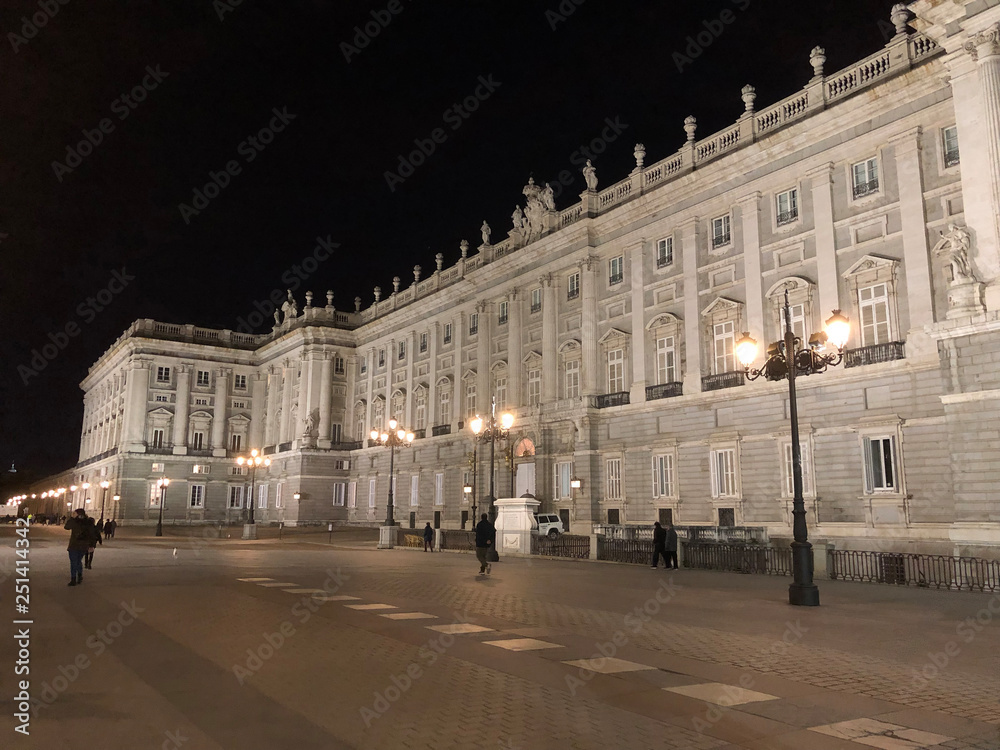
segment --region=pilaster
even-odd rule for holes
[[[543,364],[542,381],[542,403],[549,403],[558,399],[558,364],[557,341],[558,311],[558,297],[554,280],[551,274],[547,274],[539,279],[542,289],[542,360]]]
[[[812,181],[812,186],[816,243],[816,255],[820,316],[822,320],[836,309],[841,309],[838,284],[839,278],[837,264],[832,193],[832,171],[835,166],[831,163],[826,163],[806,174]]]
[[[684,337],[685,357],[683,383],[683,393],[688,394],[700,393],[701,389],[701,350],[700,317],[698,290],[698,254],[700,221],[697,217],[693,217],[680,225],[683,265],[683,291],[685,318],[684,325]]]
[[[630,389],[630,403],[645,403],[647,380],[645,322],[645,269],[644,242],[639,242],[624,251],[630,263],[631,287],[631,321],[632,335],[631,340],[632,360],[632,383]]]
[[[190,379],[193,366],[187,362],[176,366],[177,380],[176,399],[175,403],[172,442],[174,455],[187,455],[187,441],[190,399]]]

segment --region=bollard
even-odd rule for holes
[[[333,526],[332,522],[328,524],[329,539],[329,543],[332,544],[332,536]]]
[[[279,522],[279,540],[282,538],[283,522]]]

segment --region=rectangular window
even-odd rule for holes
[[[793,334],[803,342],[803,345],[807,344],[804,308],[804,304],[789,304],[789,317]],[[783,338],[786,324],[785,315],[785,309],[783,305],[779,310],[779,315],[781,328],[779,332],[779,338]]]
[[[713,328],[714,338],[714,355],[715,375],[736,370],[736,365],[734,351],[735,336],[734,329],[734,321],[727,321],[723,323],[715,324]]]
[[[341,482],[333,483],[333,493],[332,502],[333,506],[343,507],[345,505],[346,493],[346,483]]]
[[[246,476],[248,473],[248,467],[244,466],[230,466],[230,474],[234,476]]]
[[[419,352],[423,353],[427,352],[428,348],[428,335],[426,332],[420,334],[419,341]]]
[[[656,264],[657,268],[662,268],[673,264],[673,236],[657,239],[656,248]]]
[[[169,402],[169,398],[165,395],[161,395],[157,394],[154,399],[156,402],[160,402],[164,403]]]
[[[241,449],[242,441],[242,435],[238,434],[233,434],[231,437],[231,450],[234,452],[239,452],[242,448]]]
[[[275,489],[275,508],[282,508],[282,503],[283,489],[284,483],[277,483]]]
[[[471,313],[469,317],[469,336],[475,335],[478,333],[479,321],[479,317],[478,313]]]
[[[783,444],[784,489],[786,497],[794,497],[794,492],[792,450],[792,445],[790,441]],[[802,478],[802,490],[805,497],[813,494],[812,485],[811,469],[807,442],[800,442],[800,462]]]
[[[369,487],[368,508],[375,508],[376,500],[376,478],[370,478],[369,483]]]
[[[229,502],[228,507],[231,509],[242,509],[243,505],[243,486],[229,486]]]
[[[616,458],[607,460],[606,465],[607,482],[606,499],[611,500],[620,500],[622,497],[621,491],[622,487],[621,466],[621,459]]]
[[[165,367],[161,366],[157,368],[157,374],[156,381],[162,383],[170,383],[170,367]]]
[[[663,384],[676,382],[676,368],[674,336],[666,336],[657,339],[656,346],[657,384]]]
[[[209,405],[209,400],[206,398],[195,398],[195,405],[198,405],[205,406]]]
[[[356,508],[357,500],[357,481],[351,481],[348,486],[348,508]]]
[[[161,462],[152,463],[151,469],[151,473],[160,473],[164,472],[165,464]]]
[[[161,489],[156,483],[152,483],[148,486],[150,487],[149,498],[149,503],[150,507],[158,508],[160,504],[161,494]]]
[[[608,393],[618,393],[624,391],[624,353],[622,349],[616,349],[608,351]]]
[[[233,401],[231,406],[235,409],[242,409],[246,408],[246,402],[244,401]]]
[[[672,454],[661,454],[652,456],[653,486],[653,497],[674,497],[674,467]]]
[[[268,484],[261,484],[258,488],[258,508],[265,509],[268,507]]]
[[[558,462],[554,468],[554,483],[556,498],[563,499],[572,497],[571,481],[572,475],[572,462]]]
[[[406,341],[400,341],[398,345],[398,360],[404,360],[406,356]]]
[[[244,374],[238,374],[234,376],[234,388],[238,390],[245,390],[247,387],[247,376]]]
[[[365,356],[361,358],[360,363],[360,373],[364,375],[367,371],[368,363],[368,358],[366,354]]]
[[[776,199],[776,223],[779,226],[791,223],[797,220],[799,215],[798,206],[797,189],[793,189],[777,194]]]
[[[536,313],[540,311],[542,306],[542,288],[536,288],[531,291],[531,296],[530,313]]]
[[[164,438],[165,430],[157,428],[152,430],[152,448],[163,448],[164,444]]]
[[[877,158],[874,157],[852,165],[852,172],[853,194],[854,198],[859,198],[879,191],[878,165]]]
[[[340,470],[345,471],[350,469],[350,460],[338,459],[334,461],[334,470]]]
[[[504,411],[507,407],[507,377],[498,377],[496,380],[495,392],[496,396],[496,407],[498,411]]]
[[[509,307],[509,302],[505,300],[499,303],[498,324],[502,325],[508,323]]]
[[[334,356],[334,375],[345,375],[345,358],[338,354]]]
[[[609,286],[623,282],[623,256],[619,255],[609,260]]]
[[[378,352],[378,367],[384,367],[386,362],[386,353],[384,348],[380,348]]]
[[[858,289],[861,325],[861,336],[862,346],[871,346],[876,344],[887,343],[891,341],[891,331],[889,313],[889,304],[888,289],[886,283],[881,283],[872,286]]]
[[[570,300],[577,298],[580,292],[580,275],[578,272],[570,275],[567,280],[567,299]]]
[[[570,360],[565,362],[565,398],[579,398],[580,388],[580,360]]]
[[[191,508],[204,508],[204,501],[205,485],[195,484],[190,486],[190,492],[189,499]]]
[[[529,406],[539,405],[540,401],[541,370],[536,368],[528,370],[527,377],[528,382],[527,401]]]
[[[435,473],[435,488],[434,503],[436,506],[440,506],[444,504],[444,473]]]
[[[331,423],[331,441],[334,445],[342,442],[343,429],[341,424],[337,423]]]
[[[718,248],[730,244],[731,240],[731,223],[730,216],[728,214],[712,219],[712,248]]]
[[[425,393],[422,391],[415,395],[415,430],[424,430],[426,427],[426,406],[427,398]]]
[[[414,507],[419,505],[419,475],[414,474],[411,478],[410,491],[410,506]]]
[[[466,384],[466,414],[471,417],[475,416],[477,412],[477,384],[473,381],[471,381]]]
[[[737,497],[736,474],[736,453],[734,448],[712,450],[710,454],[711,482],[712,498],[729,497]]]
[[[865,476],[866,492],[870,493],[899,491],[895,440],[893,436],[864,437],[865,469]]]
[[[443,343],[448,344],[452,342],[452,324],[447,322],[444,326]]]
[[[203,371],[199,370],[197,373],[196,385],[202,387],[206,387],[210,386],[210,373],[207,371]]]
[[[960,162],[957,127],[953,126],[942,129],[942,135],[945,167],[951,167],[959,164]]]
[[[441,425],[450,424],[452,420],[451,399],[451,392],[448,390],[443,390],[440,395],[439,411],[440,411],[438,423]]]
[[[197,474],[209,474],[211,470],[211,465],[197,464],[193,466],[192,473]]]

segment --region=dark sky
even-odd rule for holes
[[[409,284],[414,263],[431,273],[437,251],[452,265],[463,237],[476,247],[483,218],[502,240],[529,173],[541,184],[570,169],[574,179],[556,199],[561,210],[584,188],[573,153],[600,135],[608,118],[628,126],[594,161],[602,188],[620,179],[633,167],[633,145],[644,142],[648,165],[673,153],[684,142],[683,117],[695,114],[701,138],[734,122],[743,110],[740,87],[755,84],[761,109],[802,87],[811,75],[807,54],[814,45],[826,47],[828,73],[846,66],[884,45],[891,3],[868,0],[753,0],[500,2],[407,0],[352,2],[328,0],[147,0],[70,0],[49,18],[37,1],[8,0],[0,13],[0,181],[1,312],[6,331],[0,352],[0,466],[16,462],[19,474],[0,473],[0,498],[15,493],[21,481],[70,467],[77,459],[82,411],[80,383],[88,368],[133,320],[140,318],[234,329],[273,289],[286,287],[281,275],[312,252],[317,235],[341,244],[338,254],[323,264],[297,293],[335,291],[337,308],[352,310],[355,295],[370,304],[375,283],[390,291],[394,274]],[[385,175],[439,127],[446,139],[392,191]],[[232,160],[241,170],[196,216],[178,209]],[[246,140],[271,123],[274,108],[294,116],[260,151]],[[354,45],[355,26],[377,28],[373,15],[391,19],[346,58],[343,43]],[[466,118],[450,108],[478,91],[485,97]],[[691,49],[690,39],[712,26],[718,32],[704,48]],[[61,347],[51,361],[32,356],[53,340]],[[129,104],[120,98],[144,82],[150,87]],[[127,286],[108,285],[124,269]],[[691,56],[680,71],[674,53]]]

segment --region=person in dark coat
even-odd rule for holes
[[[98,530],[93,518],[89,517],[86,520],[86,530],[88,542],[88,547],[84,557],[85,568],[91,569],[95,549],[97,544],[103,544],[101,534]]]
[[[96,524],[97,533],[104,535],[105,523],[102,517]]]
[[[428,521],[423,531],[424,551],[429,551],[433,552],[434,544],[434,532],[429,522]]]
[[[665,550],[667,536],[667,532],[658,521],[654,523],[653,538],[653,554],[651,563],[651,567],[655,570],[658,566],[659,558],[663,556],[665,567],[669,568],[670,566]]]
[[[111,518],[105,526],[105,539],[112,538],[114,537],[117,526],[117,522]]]
[[[674,570],[678,570],[678,559],[677,552],[678,538],[677,533],[672,524],[668,523],[666,529],[666,543],[665,547],[666,555],[665,560],[668,568],[672,567]]]
[[[64,528],[71,531],[68,547],[71,571],[71,582],[67,585],[74,586],[82,583],[83,560],[90,546],[87,518],[84,509],[78,508],[74,513],[65,523]]]
[[[476,542],[476,555],[481,567],[479,572],[489,574],[491,570],[491,565],[487,560],[487,554],[491,546],[495,546],[496,532],[494,525],[489,520],[488,514],[483,513],[480,521],[475,528]]]

